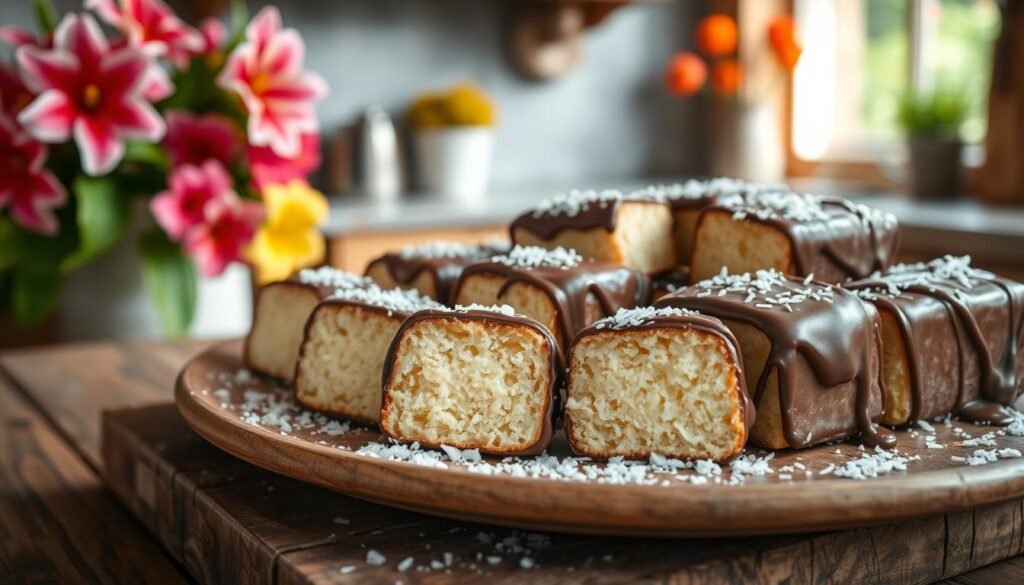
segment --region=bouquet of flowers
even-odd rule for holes
[[[235,261],[250,263],[259,282],[283,278],[296,269],[323,261],[325,243],[317,228],[327,217],[327,201],[304,181],[320,164],[319,125],[313,105],[328,92],[322,77],[303,69],[304,43],[296,29],[283,28],[277,8],[265,7],[250,22],[242,1],[233,5],[230,31],[220,20],[206,20],[197,29],[182,21],[162,0],[85,0],[84,12],[65,15],[59,22],[47,0],[35,0],[40,33],[0,26],[0,41],[13,47],[14,64],[0,63],[0,269],[0,311],[9,310],[23,323],[37,322],[53,310],[66,275],[112,248],[137,220],[144,279],[167,333],[183,334],[191,323],[196,302],[197,272],[214,277]]]

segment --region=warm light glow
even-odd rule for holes
[[[805,50],[794,72],[793,133],[793,146],[795,154],[801,159],[814,160],[822,158],[832,143],[834,132],[835,94],[837,69],[835,61],[837,36],[835,6],[831,0],[801,0],[796,3],[795,13]]]

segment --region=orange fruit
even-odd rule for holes
[[[670,91],[680,96],[689,96],[700,90],[705,84],[707,77],[707,68],[703,60],[692,52],[683,52],[676,55],[669,64],[666,74],[666,82]]]
[[[742,83],[743,73],[742,65],[735,59],[724,59],[714,64],[711,75],[712,83],[716,91],[721,94],[731,94],[736,92]]]
[[[797,42],[795,34],[795,24],[792,18],[787,15],[777,17],[770,23],[768,34],[769,42],[780,64],[787,70],[792,70],[796,65],[802,53],[802,46]]]
[[[701,20],[696,31],[696,44],[699,50],[708,56],[723,56],[733,53],[736,49],[738,42],[738,28],[734,19],[728,15],[720,14],[712,14]]]

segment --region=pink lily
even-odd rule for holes
[[[47,155],[46,147],[19,130],[13,120],[0,112],[0,167],[3,179],[0,183],[0,211],[10,206],[11,217],[27,230],[47,235],[54,235],[58,230],[60,224],[52,211],[66,203],[67,196],[64,187],[44,166]]]
[[[167,132],[164,141],[169,153],[172,165],[177,166],[187,164],[198,165],[208,160],[215,160],[227,166],[233,162],[239,153],[240,132],[228,118],[214,114],[202,116],[193,116],[187,112],[174,110],[166,113]]]
[[[200,23],[199,30],[203,38],[203,47],[199,54],[208,54],[220,48],[225,42],[227,35],[226,27],[221,21],[213,18],[207,18]]]
[[[0,42],[7,44],[13,47],[18,47],[24,45],[41,45],[37,37],[32,31],[18,27],[17,26],[0,26]]]
[[[263,207],[259,202],[242,200],[233,191],[229,196],[211,201],[206,205],[204,223],[188,231],[184,239],[184,249],[195,258],[202,273],[207,276],[215,276],[221,274],[229,263],[242,260],[244,250],[253,237],[263,217]]]
[[[247,27],[245,40],[230,55],[218,79],[220,85],[237,93],[248,111],[248,137],[253,145],[270,147],[278,156],[292,159],[301,151],[301,135],[318,132],[319,126],[313,103],[327,94],[327,85],[320,76],[302,69],[305,49],[302,38],[295,29],[282,29],[280,14],[275,7],[266,7],[257,14]]]
[[[320,142],[318,133],[302,134],[300,151],[295,158],[284,158],[277,155],[270,147],[256,146],[250,146],[248,150],[249,168],[251,173],[253,185],[261,192],[268,184],[286,184],[295,179],[305,180],[311,172],[315,171],[321,164]]]
[[[31,102],[35,96],[25,86],[16,72],[10,69],[4,64],[0,62],[0,111],[11,118],[12,123],[18,112]]]
[[[176,169],[169,178],[169,188],[155,196],[150,203],[150,210],[155,219],[173,241],[181,240],[189,230],[204,223],[206,219],[206,208],[211,202],[237,196],[232,189],[231,178],[222,166],[214,160],[208,160],[200,166],[185,164]]]
[[[40,95],[19,114],[18,120],[33,137],[45,142],[61,143],[73,136],[81,154],[83,168],[89,175],[102,175],[112,170],[123,157],[125,139],[138,139],[156,143],[165,132],[164,122],[142,94],[153,77],[152,59],[142,52],[128,47],[112,50],[92,16],[68,14],[55,31],[55,45],[52,51],[24,45],[17,50],[17,57],[23,79],[31,90]]]
[[[86,0],[85,5],[96,12],[103,20],[123,32],[127,37],[130,45],[143,48],[158,57],[165,57],[179,68],[186,67],[192,55],[201,52],[204,43],[202,35],[194,28],[185,23],[161,0]]]

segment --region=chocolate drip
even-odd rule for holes
[[[966,420],[1008,425],[1014,418],[1003,408],[1012,404],[1024,384],[1018,377],[1019,346],[1024,328],[1024,286],[972,268],[963,260],[947,258],[924,265],[898,267],[892,272],[849,284],[847,288],[871,291],[864,296],[897,319],[909,363],[912,403],[911,422],[925,416],[937,416],[943,412],[922,411],[926,387],[919,368],[923,358],[921,344],[926,342],[931,351],[944,355],[955,352],[959,360],[956,400],[952,410]],[[939,338],[921,337],[921,332],[915,333],[914,324],[927,332],[927,317],[910,311],[921,306],[927,298],[941,304],[946,319],[955,335]],[[976,379],[967,379],[968,351],[977,357],[978,375]],[[997,359],[993,354],[993,342],[1003,336],[1001,327],[1006,327],[1005,341]],[[969,387],[977,381],[977,399],[970,400]],[[995,310],[995,316],[982,323],[978,315]],[[950,266],[963,271],[950,277]]]
[[[896,437],[872,423],[871,404],[872,394],[880,394],[878,368],[872,361],[878,350],[878,316],[852,294],[833,287],[832,302],[808,299],[792,306],[792,312],[780,306],[761,308],[745,302],[748,292],[701,285],[666,296],[655,304],[660,307],[679,307],[696,310],[722,319],[752,326],[768,337],[771,348],[753,395],[754,404],[760,404],[772,371],[777,372],[780,412],[784,437],[791,447],[798,448],[822,441],[846,436],[847,429],[829,428],[820,431],[823,436],[799,436],[796,431],[796,415],[810,415],[811,411],[832,412],[838,408],[842,398],[828,389],[852,382],[856,383],[855,420],[863,441],[869,445],[894,446]],[[813,373],[815,381],[800,380],[796,364],[797,356],[803,357]],[[785,279],[777,290],[798,291],[807,288],[801,280]],[[816,393],[805,388],[813,384],[822,389]],[[798,401],[797,391],[804,388]]]
[[[555,307],[559,337],[563,347],[569,344],[578,331],[597,320],[613,314],[620,308],[631,308],[646,303],[649,293],[649,281],[643,274],[611,263],[592,260],[584,260],[575,266],[534,266],[530,267],[512,266],[499,262],[485,262],[474,264],[466,268],[455,289],[452,299],[457,299],[462,286],[472,275],[494,275],[505,279],[498,293],[498,302],[502,300],[510,288],[517,283],[525,282],[543,291]],[[595,313],[594,300],[597,305]]]
[[[547,390],[547,402],[544,413],[541,434],[537,442],[519,451],[497,453],[506,456],[532,456],[542,454],[550,444],[554,433],[555,420],[561,407],[556,407],[560,399],[559,390],[562,386],[565,370],[559,347],[550,331],[533,320],[519,315],[508,315],[501,313],[483,310],[463,310],[457,311],[428,309],[413,313],[402,324],[388,348],[384,362],[382,376],[382,394],[387,387],[393,372],[394,362],[399,344],[405,333],[419,322],[433,320],[462,320],[513,326],[525,328],[535,331],[543,337],[549,349],[549,384]],[[420,443],[437,449],[441,444],[429,444]],[[481,452],[490,452],[482,447]]]
[[[816,280],[833,283],[865,277],[876,271],[886,269],[893,262],[899,241],[898,227],[894,216],[836,197],[819,197],[808,195],[769,193],[752,193],[723,199],[704,209],[701,214],[715,211],[739,214],[743,219],[768,225],[786,234],[792,246],[796,275],[803,276],[814,275]],[[796,205],[799,209],[787,211],[786,204]]]

